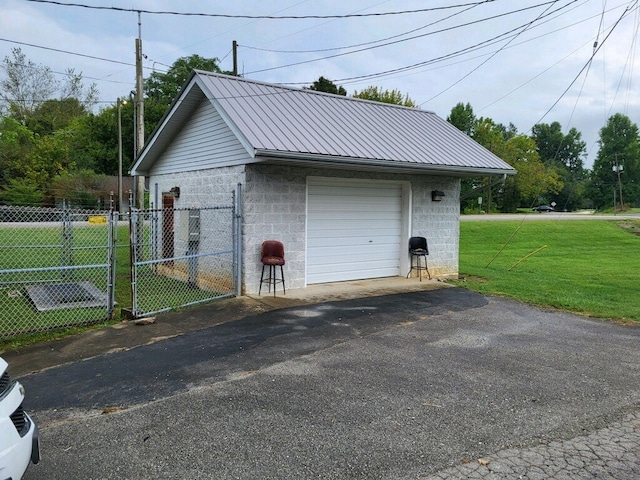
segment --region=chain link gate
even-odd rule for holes
[[[234,201],[229,205],[203,208],[130,210],[130,233],[132,293],[132,316],[137,318],[151,315],[176,308],[194,305],[226,297],[234,296],[238,290],[239,264],[237,257],[239,232],[234,193]]]
[[[117,212],[74,210],[66,208],[0,207],[0,339],[27,333],[100,322],[112,317],[114,310],[114,277],[115,256],[114,252],[117,218]]]

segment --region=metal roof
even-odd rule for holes
[[[206,96],[255,160],[324,163],[346,166],[367,166],[385,169],[414,169],[444,173],[471,174],[515,174],[515,169],[433,112],[302,89],[291,88],[208,72],[195,71],[149,141],[132,171],[146,172],[175,136],[188,117]]]

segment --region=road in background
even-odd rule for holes
[[[479,221],[488,220],[492,221],[501,220],[517,220],[521,221],[544,220],[621,220],[625,219],[636,220],[640,220],[640,213],[609,215],[602,215],[589,213],[571,212],[533,212],[526,214],[487,214],[465,215],[460,215],[460,221]]]

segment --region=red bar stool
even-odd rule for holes
[[[272,285],[274,289],[274,298],[276,294],[276,283],[282,283],[284,293],[286,294],[285,282],[283,270],[283,265],[285,264],[284,247],[282,242],[273,240],[268,240],[263,242],[261,252],[262,271],[259,290],[259,296],[261,293],[262,284],[266,282],[269,286],[269,293]],[[281,277],[277,279],[276,272],[276,267],[280,266]],[[269,267],[268,278],[264,278],[264,271],[267,266]]]

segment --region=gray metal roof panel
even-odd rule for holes
[[[256,150],[306,153],[342,157],[367,158],[397,162],[406,162],[512,170],[510,166],[432,112],[311,91],[296,89],[203,72],[198,72],[208,89]]]
[[[197,71],[192,75],[197,79],[188,85],[199,85],[230,125],[255,152],[294,155],[308,154],[311,159],[320,156],[336,158],[370,159],[376,163],[430,165],[441,167],[452,166],[456,171],[461,167],[515,173],[512,167],[477,143],[433,112],[328,94],[311,90],[290,88],[213,73]],[[178,114],[179,108],[174,108],[174,114],[182,118],[185,113]],[[185,120],[181,118],[169,125],[178,125]]]

